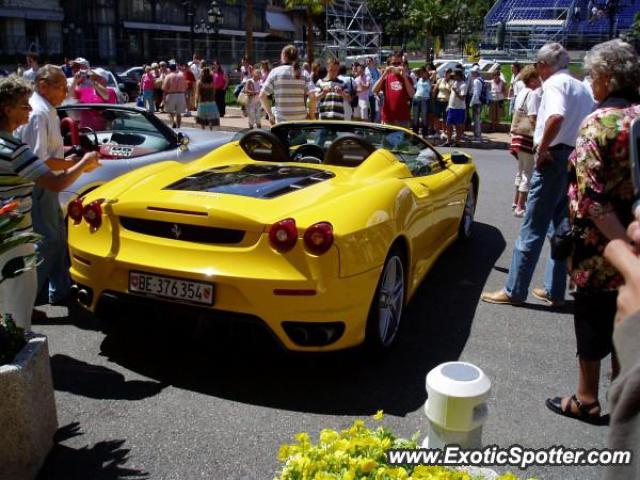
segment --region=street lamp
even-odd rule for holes
[[[203,33],[209,35],[213,33],[214,37],[216,58],[217,61],[219,55],[218,44],[218,39],[219,27],[224,22],[224,18],[216,0],[213,0],[210,5],[207,13],[208,19],[208,23],[202,18],[199,23],[193,26],[193,31],[198,34]]]

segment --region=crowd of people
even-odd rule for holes
[[[625,372],[612,386],[610,445],[634,450],[638,445],[639,395],[636,387],[639,383],[637,345],[626,342],[613,328],[637,339],[640,323],[632,314],[640,311],[637,272],[628,267],[638,263],[638,223],[633,221],[632,207],[634,202],[629,143],[630,125],[640,117],[640,62],[632,46],[619,39],[596,45],[585,57],[585,66],[591,80],[589,87],[568,72],[569,54],[560,44],[552,43],[541,47],[534,67],[519,72],[524,86],[515,98],[512,149],[519,160],[515,208],[518,213],[524,208],[524,219],[515,245],[505,287],[495,292],[482,293],[482,301],[498,304],[521,305],[526,301],[533,275],[546,236],[550,239],[551,247],[542,286],[533,288],[531,295],[553,307],[564,306],[568,277],[574,299],[574,324],[578,362],[576,393],[548,398],[545,405],[556,414],[597,425],[607,422],[599,402],[600,365],[603,358],[611,354],[611,378],[615,379]],[[637,461],[633,466],[611,467],[607,478],[637,478],[640,468]],[[628,293],[633,290],[636,297],[631,301]]]
[[[490,303],[520,306],[526,301],[545,238],[551,241],[551,253],[546,262],[543,285],[532,289],[532,296],[555,308],[565,305],[568,278],[574,298],[574,323],[578,364],[576,393],[548,398],[545,405],[554,413],[593,424],[605,422],[599,401],[600,363],[611,354],[612,391],[611,402],[611,446],[632,448],[639,442],[640,402],[637,340],[640,336],[640,225],[631,212],[634,201],[629,145],[630,125],[640,117],[640,61],[632,46],[618,39],[596,45],[584,58],[590,84],[579,80],[568,71],[569,53],[560,43],[550,43],[540,48],[534,65],[512,65],[513,78],[509,87],[497,71],[488,87],[475,66],[466,79],[461,68],[450,69],[439,80],[431,64],[412,71],[399,51],[392,54],[381,70],[372,56],[365,65],[354,63],[350,75],[337,59],[327,63],[301,64],[296,47],[288,46],[281,51],[280,65],[272,69],[267,61],[253,66],[244,58],[239,68],[242,81],[236,92],[245,110],[250,127],[261,128],[263,115],[269,123],[306,119],[361,120],[410,127],[426,136],[446,134],[447,143],[460,140],[470,110],[475,135],[481,135],[480,114],[483,105],[489,105],[491,124],[499,118],[507,97],[512,115],[511,152],[517,160],[513,212],[524,219],[514,247],[505,287],[495,292],[483,292],[481,299]],[[15,304],[15,298],[23,298],[28,311],[12,312],[17,324],[29,329],[36,292],[46,290],[51,304],[68,302],[70,283],[66,250],[66,232],[56,193],[101,164],[96,152],[65,157],[56,107],[65,102],[115,102],[101,69],[91,69],[87,60],[79,57],[63,67],[37,64],[37,58],[29,57],[29,68],[19,76],[0,79],[0,201],[18,200],[25,220],[14,228],[18,231],[34,230],[44,237],[37,245],[24,247],[24,255],[35,249],[42,260],[36,272],[27,273],[0,286],[0,301],[4,306]],[[217,61],[208,66],[195,55],[191,63],[161,62],[147,66],[140,82],[143,102],[150,111],[164,109],[178,128],[183,114],[193,109],[201,126],[214,128],[225,113],[224,92],[230,80]],[[611,468],[609,478],[637,478],[640,466]],[[637,475],[630,477],[624,468],[633,468]]]

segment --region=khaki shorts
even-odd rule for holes
[[[186,99],[184,93],[170,93],[165,96],[164,105],[165,111],[168,113],[174,113],[181,114],[186,111]]]

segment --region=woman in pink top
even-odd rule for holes
[[[225,113],[226,105],[225,96],[226,98],[226,91],[228,84],[229,80],[227,75],[218,61],[214,60],[212,64],[212,70],[214,81],[214,86],[216,90],[216,98],[215,100],[219,111],[220,117],[224,117]]]
[[[144,102],[144,106],[150,113],[154,113],[155,109],[154,95],[155,81],[155,77],[152,72],[150,66],[145,66],[145,72],[142,76],[140,82],[140,90],[142,93],[142,97]]]
[[[76,98],[80,104],[93,104],[100,103],[117,104],[117,96],[114,90],[106,86],[109,78],[107,71],[101,68],[97,68],[90,71],[91,86],[76,88],[74,93]],[[100,110],[80,110],[80,127],[88,127],[95,131],[105,131],[107,121],[104,119]]]

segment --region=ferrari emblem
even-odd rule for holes
[[[181,229],[178,224],[174,224],[171,230],[172,233],[176,239],[179,239],[182,233]]]

